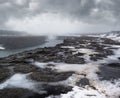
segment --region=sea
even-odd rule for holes
[[[49,36],[0,36],[0,58],[6,57],[14,54],[22,52],[28,50],[32,50],[38,48],[51,47],[55,46],[55,45],[63,42],[63,39],[58,39],[58,38],[54,36],[55,37],[51,36],[47,37]]]

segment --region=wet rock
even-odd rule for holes
[[[39,94],[38,96],[38,94],[28,97],[29,98],[45,98],[52,95],[53,96],[55,96],[66,93],[72,90],[72,87],[71,86],[57,85],[51,85],[46,84],[42,85],[43,90],[47,93]],[[37,86],[37,90],[38,89],[42,87],[40,86],[41,87]],[[53,98],[53,97],[52,96],[52,98]]]
[[[74,56],[70,56],[66,58],[65,58],[64,62],[70,64],[84,64],[85,62],[84,58]]]
[[[8,68],[0,67],[0,82],[5,81],[9,76],[10,78],[11,73],[10,75],[10,72]]]
[[[41,82],[56,82],[65,80],[70,77],[73,73],[74,72],[65,72],[57,73],[59,72],[54,72],[48,69],[43,69],[45,70],[42,69],[37,72],[33,72],[30,76],[31,79]]]
[[[101,38],[104,40],[104,44],[108,44],[115,45],[120,45],[120,42],[116,41],[106,38]]]
[[[67,88],[67,86],[59,85],[44,85],[42,86],[44,90],[46,93],[37,93],[27,89],[17,88],[7,88],[0,90],[0,98],[45,98],[51,95],[60,95],[61,93],[64,94],[62,93],[67,93],[67,92],[72,90],[72,87],[68,86]],[[39,85],[38,88],[39,90]]]
[[[67,92],[72,90],[72,87],[70,86],[56,85],[44,85],[43,87],[47,92],[47,96],[52,95],[59,95],[64,93],[68,93]]]
[[[120,60],[120,57],[117,58]]]
[[[120,68],[120,63],[111,63],[106,66],[108,66],[114,68]]]
[[[91,60],[95,61],[100,60],[107,57],[105,54],[90,54],[92,55],[88,55],[90,56],[90,60]]]
[[[108,66],[106,65],[104,65],[100,67],[99,68],[100,71],[98,72],[97,73],[101,81],[102,80],[110,80],[119,79],[120,77],[120,68],[115,67],[117,68],[113,67],[114,65],[109,64]]]
[[[55,62],[60,61],[62,60],[60,59],[59,58],[55,56],[50,56],[52,57],[45,56],[43,60],[42,58],[40,61],[45,62],[53,62],[51,61]]]
[[[48,92],[45,94],[38,94],[31,91],[24,89],[16,88],[10,89],[12,88],[0,90],[0,98],[44,98],[50,95],[59,95],[62,93],[66,93],[72,89],[72,87],[60,85],[50,85],[49,83],[53,82],[53,84],[59,82],[59,81],[63,81],[69,78],[74,72],[64,72],[58,73],[60,72],[54,72],[56,71],[49,68],[41,69],[43,68],[38,68],[30,64],[31,63],[35,61],[42,62],[56,62],[72,64],[82,64],[86,63],[85,61],[85,57],[83,58],[81,57],[85,55],[82,53],[73,54],[73,52],[77,52],[66,48],[60,48],[63,46],[71,46],[76,48],[77,49],[83,48],[88,49],[90,49],[99,53],[89,55],[91,60],[96,61],[105,58],[110,55],[113,55],[113,48],[112,48],[108,46],[115,45],[120,45],[120,43],[112,40],[111,39],[95,37],[81,36],[83,37],[70,37],[64,40],[64,42],[54,47],[40,48],[33,50],[27,51],[17,54],[13,55],[0,59],[0,64],[1,64],[6,67],[4,67],[0,68],[0,82],[5,80],[10,76],[9,69],[12,68],[13,68],[11,72],[16,73],[31,73],[28,78],[29,78],[36,81],[46,83],[45,85],[42,85],[44,90]],[[103,66],[99,67],[99,72],[97,72],[98,76],[99,76],[100,80],[110,80],[119,79],[120,77],[120,64],[118,63],[110,63],[112,64],[107,64]],[[86,78],[82,78],[81,80],[76,83],[76,85],[85,86],[90,84],[88,79]],[[48,64],[47,67],[54,67],[54,64]]]
[[[105,49],[105,44],[108,44],[106,43],[113,45],[113,44],[118,45],[120,44],[119,42],[114,41],[110,39],[104,38],[94,37],[86,36],[83,36],[79,37],[68,37],[68,39],[65,39],[63,43],[55,46],[56,47],[53,47],[41,48],[29,51],[25,51],[25,52],[10,56],[6,58],[2,59],[0,59],[0,62],[3,63],[9,63],[13,64],[20,63],[28,63],[30,62],[25,60],[28,59],[32,59],[42,62],[63,62],[77,64],[75,63],[82,64],[86,62],[82,59],[84,58],[79,58],[79,56],[83,56],[84,54],[79,53],[73,56],[72,51],[69,51],[71,50],[65,48],[61,48],[61,46],[72,46],[78,48],[83,48],[92,49],[96,51],[97,52],[99,52],[99,54],[89,55],[91,56],[91,60],[95,60],[94,61],[105,58],[106,57],[113,54],[113,51],[110,49]],[[63,54],[60,54],[61,53]]]
[[[16,88],[6,88],[2,90],[0,90],[0,98],[40,98],[42,97],[38,94],[26,89]]]
[[[38,70],[38,68],[32,65],[28,64],[23,64],[25,65],[21,64],[16,64],[14,67],[14,71],[16,72],[23,73],[27,73],[34,72]]]
[[[74,55],[75,56],[83,56],[84,54],[85,53],[80,53],[80,52]]]
[[[101,59],[107,58],[108,55],[113,55],[114,54],[113,51],[108,49],[107,51],[106,49],[100,51],[100,50],[98,54],[91,54],[91,55],[89,55],[91,60],[93,60],[93,61],[101,60]],[[98,52],[98,51],[97,51]]]
[[[81,86],[83,86],[90,85],[89,81],[90,80],[86,78],[82,78],[81,80],[76,83],[76,85]]]
[[[28,58],[24,59],[25,64],[26,63],[30,63],[34,62],[34,59],[32,58]]]
[[[51,67],[55,67],[55,65],[53,64],[47,64],[47,66]]]

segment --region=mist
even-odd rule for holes
[[[68,35],[73,34],[71,35],[76,34],[87,34],[96,33],[109,32],[113,30],[119,30],[119,26],[116,25],[116,27],[111,25],[99,24],[94,24],[86,23],[79,21],[71,19],[67,19],[66,17],[61,16],[58,14],[44,13],[46,14],[39,15],[33,16],[35,17],[29,17],[31,18],[26,17],[25,19],[11,19],[6,23],[6,27],[7,25],[8,29],[18,31],[24,31],[30,34],[35,35]]]
[[[15,0],[17,1],[11,0],[0,0],[0,20],[1,24],[0,25],[0,29],[11,30],[19,31],[23,31],[36,35],[65,35],[76,34],[97,33],[106,32],[120,30],[120,25],[119,21],[120,15],[119,7],[120,1],[118,0],[105,0],[107,1],[101,0],[61,0],[63,1],[57,0]]]

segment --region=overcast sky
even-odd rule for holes
[[[101,32],[113,30],[120,30],[120,4],[120,0],[0,0],[0,29],[14,30],[21,31],[25,31],[29,33],[38,34],[66,34],[73,33],[92,32]]]

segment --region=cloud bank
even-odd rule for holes
[[[26,31],[31,33],[40,34],[56,34],[54,33],[62,34],[66,33],[85,32],[100,32],[110,30],[115,30],[119,29],[120,25],[119,21],[120,15],[120,11],[119,7],[120,3],[120,0],[0,0],[0,29],[6,29]]]

